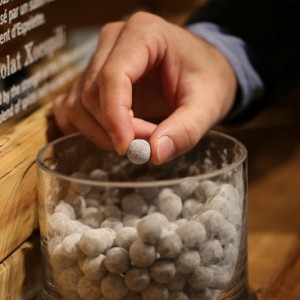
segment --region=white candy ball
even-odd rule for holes
[[[140,139],[134,139],[130,144],[129,148],[127,152],[127,155],[130,161],[135,164],[142,164],[147,162],[150,158],[151,154],[151,150],[150,145],[146,140]]]
[[[100,287],[100,282],[97,280],[92,280],[88,278],[86,276],[82,276],[78,283],[77,290],[78,294],[83,298],[81,299],[98,300],[101,295],[99,285]]]
[[[156,258],[156,252],[155,247],[151,245],[145,244],[142,240],[138,239],[139,240],[134,241],[131,246],[129,250],[129,252],[130,258],[135,265],[139,267],[148,267],[153,264]]]
[[[160,239],[157,245],[157,250],[161,257],[161,258],[172,259],[176,258],[180,253],[182,249],[182,241],[178,234],[170,232],[162,237]]]
[[[157,204],[159,211],[165,215],[170,221],[174,221],[179,216],[182,211],[182,201],[180,197],[173,192],[172,191],[168,192],[167,192],[170,189],[164,190],[158,195],[158,200]]]
[[[142,292],[143,300],[168,300],[169,298],[169,294],[168,290],[164,285],[158,284],[151,284],[147,289]]]
[[[79,246],[83,253],[84,252],[86,255],[91,256],[96,256],[102,253],[103,253],[113,245],[114,238],[111,233],[107,230],[103,228],[99,228],[101,229],[91,229],[84,232],[79,242]]]
[[[133,267],[127,271],[124,278],[126,286],[131,290],[134,291],[138,292],[143,290],[149,286],[151,280],[149,272],[146,268]]]
[[[124,227],[120,229],[119,229],[116,235],[116,239],[117,245],[126,249],[129,250],[129,249],[131,245],[138,237],[136,228],[132,227]]]
[[[103,278],[107,273],[107,271],[104,265],[105,255],[101,254],[95,257],[86,257],[80,264],[82,270],[87,278],[94,280],[99,280]]]
[[[183,244],[187,247],[192,248],[203,242],[206,237],[206,231],[203,225],[200,223],[196,221],[190,220],[176,229],[176,233],[179,235],[182,240]]]
[[[166,283],[172,280],[176,274],[176,270],[173,262],[169,260],[156,260],[150,268],[150,274],[152,279],[158,283],[162,283],[160,284]]]
[[[125,214],[135,215],[139,217],[145,215],[148,209],[148,206],[146,202],[142,196],[138,194],[132,193],[131,193],[123,197],[121,204],[122,210]]]
[[[75,220],[75,216],[76,217],[74,208],[69,204],[63,201],[62,201],[55,207],[54,212],[55,213],[64,213],[66,215],[71,219],[69,220]]]
[[[188,251],[183,251],[178,257],[175,264],[176,268],[177,271],[181,273],[186,274],[193,272],[200,264],[200,256],[198,251],[194,250],[186,250]]]
[[[106,252],[106,258],[105,256],[104,264],[107,270],[111,273],[116,274],[120,274],[125,272],[129,269],[130,265],[129,254],[127,250],[123,248],[119,247],[115,247],[113,248],[112,248]]]
[[[101,291],[104,297],[105,297],[110,300],[117,300],[121,299],[126,296],[127,292],[128,294],[128,289],[124,283],[124,279],[121,276],[113,274],[109,274],[103,278],[100,285]]]
[[[137,232],[140,238],[146,243],[152,244],[156,244],[160,237],[162,233],[162,223],[158,222],[157,223],[157,218],[154,216],[150,215],[148,216],[143,218],[137,225]]]
[[[64,269],[60,275],[58,279],[59,285],[64,289],[62,290],[71,291],[77,291],[77,286],[79,281],[84,274],[83,273],[79,268],[78,266],[71,266],[71,267]]]
[[[79,246],[79,242],[81,238],[82,233],[74,233],[64,238],[61,245],[62,245],[62,252],[67,258],[72,259],[79,259],[83,257],[84,255],[82,251],[80,250]]]

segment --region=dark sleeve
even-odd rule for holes
[[[299,80],[300,72],[300,0],[210,0],[207,4],[199,9],[191,18],[188,23],[208,22],[216,24],[225,29],[231,34],[240,38],[248,45],[248,55],[254,67],[262,78],[265,86],[267,99],[259,104],[266,103],[280,97]]]

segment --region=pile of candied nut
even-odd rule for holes
[[[46,245],[51,276],[54,285],[64,299],[115,300],[182,300],[215,299],[219,293],[227,287],[233,275],[239,250],[241,230],[243,198],[238,189],[231,184],[218,181],[205,180],[199,181],[192,177],[188,177],[170,186],[150,185],[124,188],[93,186],[71,182],[64,199],[55,199],[51,192],[45,203],[53,208],[48,210],[47,219]],[[109,180],[109,172],[102,169],[96,169],[88,174],[75,173],[70,177],[104,181]],[[145,174],[136,179],[137,182],[156,181],[149,175]]]

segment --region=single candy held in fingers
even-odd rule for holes
[[[146,140],[140,139],[136,139],[132,141],[127,152],[127,157],[128,155],[129,160],[135,164],[142,164],[147,162],[150,158],[151,152],[150,145]]]

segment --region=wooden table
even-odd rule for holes
[[[285,120],[269,127],[260,127],[230,132],[246,145],[248,152],[249,184],[248,200],[249,214],[248,255],[249,277],[250,284],[261,300],[300,300],[300,294],[300,123],[297,118],[290,118],[290,113]]]

